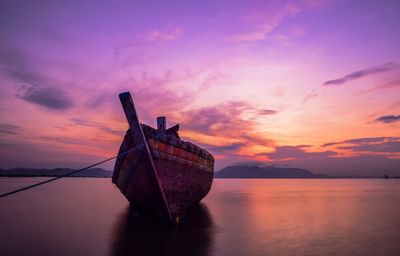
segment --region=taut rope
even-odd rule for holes
[[[122,157],[135,150],[143,146],[144,146],[144,144],[140,144],[122,153],[104,160],[94,164],[85,167],[77,170],[72,171],[63,175],[43,181],[35,184],[20,188],[13,191],[8,192],[1,194],[0,193],[0,198],[4,197],[24,191],[44,184],[49,183],[56,180],[73,175],[74,174],[81,172],[88,169],[99,165],[117,158]],[[159,135],[154,137],[155,140]]]

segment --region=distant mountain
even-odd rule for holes
[[[17,177],[38,177],[42,176],[49,177],[55,177],[67,174],[68,173],[74,171],[74,169],[67,168],[45,169],[23,168],[14,168],[12,169],[8,169],[6,170],[0,169],[0,176]],[[112,177],[112,171],[105,170],[100,168],[92,168],[75,174],[70,177],[108,177],[106,178]]]
[[[267,167],[254,166],[242,165],[237,165],[231,166],[226,167],[219,171],[215,173],[214,177],[217,178],[329,178],[329,176],[321,174],[315,174],[309,171],[304,169],[294,168]]]

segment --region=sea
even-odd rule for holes
[[[200,204],[192,208],[177,227],[160,226],[150,220],[142,221],[129,206],[128,202],[108,178],[65,178],[60,180],[6,197],[0,199],[0,255],[265,255],[363,255],[400,255],[400,179],[214,179],[211,191]],[[41,181],[47,178],[14,178],[1,177],[0,182],[0,193]]]

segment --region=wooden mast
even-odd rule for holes
[[[161,204],[161,209],[164,215],[168,217],[171,222],[175,221],[171,214],[170,208],[167,200],[159,177],[158,172],[154,163],[146,138],[144,134],[141,126],[139,122],[138,116],[133,102],[130,92],[126,92],[119,94],[120,101],[124,110],[126,118],[129,124],[131,134],[133,138],[137,145],[145,145],[137,149],[139,151],[148,171],[151,173],[156,190],[156,195],[158,200]]]

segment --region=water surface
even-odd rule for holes
[[[127,201],[111,183],[110,179],[96,178],[66,178],[31,190],[0,199],[0,255],[141,255],[145,254],[166,255],[365,255],[400,255],[400,180],[358,179],[275,179],[256,180],[236,179],[215,179],[210,193],[199,206],[192,209],[180,227],[172,229],[160,228],[150,220],[137,219],[136,214],[130,210]],[[0,178],[0,193],[42,180],[45,178]]]

